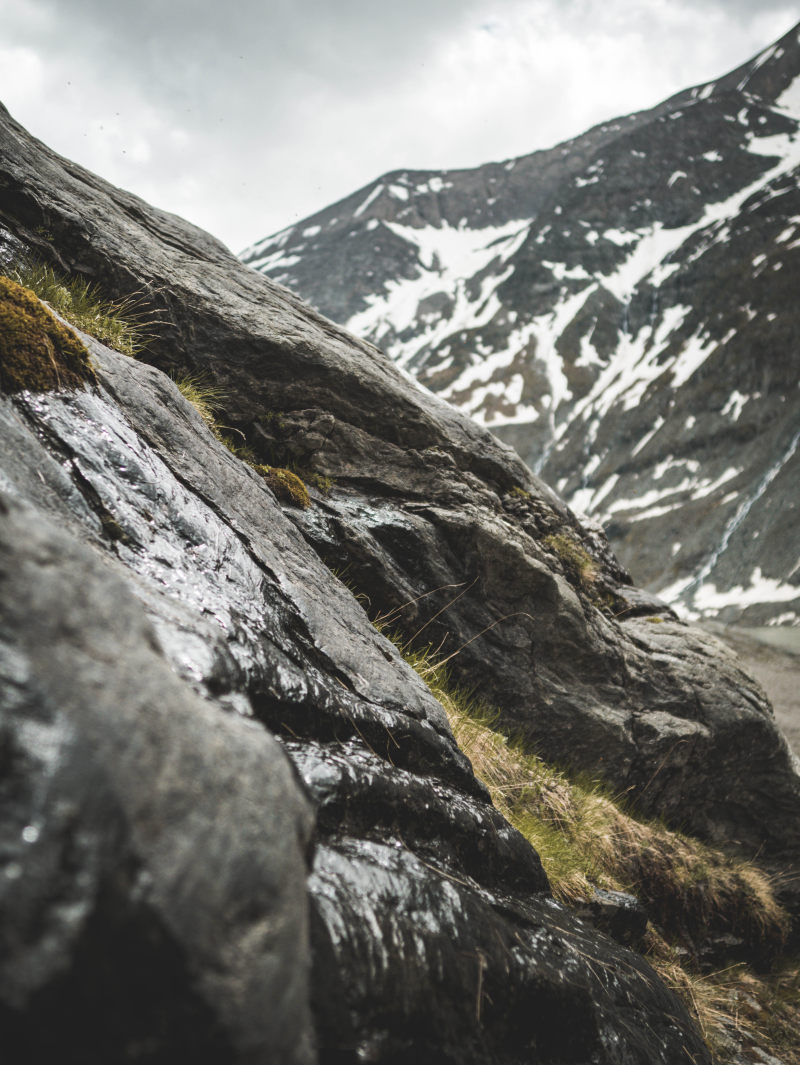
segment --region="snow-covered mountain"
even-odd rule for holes
[[[692,614],[752,624],[799,623],[800,571],[797,535],[800,501],[800,34],[798,28],[731,74],[678,94],[655,108],[608,122],[548,151],[469,170],[393,172],[295,226],[259,242],[241,254],[244,261],[292,288],[330,317],[384,349],[426,386],[461,407],[506,440],[577,509],[603,523],[619,556],[637,579]]]

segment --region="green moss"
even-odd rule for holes
[[[329,495],[335,482],[331,477],[311,471],[304,473],[304,478],[315,487],[324,495]]]
[[[516,497],[527,500],[530,499],[530,493],[521,487],[520,486],[514,485],[511,489],[511,494]]]
[[[142,299],[136,295],[112,301],[104,297],[97,286],[80,277],[62,274],[46,264],[33,261],[21,261],[9,268],[13,279],[50,305],[54,310],[73,325],[123,354],[133,357],[146,346],[152,335],[150,331],[154,322],[142,312]]]
[[[7,277],[0,277],[0,387],[8,394],[26,390],[38,392],[54,390],[72,390],[96,381],[87,350],[73,332],[58,321],[43,305],[33,293]]]
[[[561,561],[567,576],[571,577],[573,581],[585,589],[593,583],[597,574],[595,562],[573,534],[566,532],[561,532],[547,535],[542,542],[544,546],[555,553]]]
[[[305,509],[309,506],[311,501],[305,484],[296,474],[289,470],[260,464],[253,464],[252,468],[262,476],[276,496],[280,501],[299,506]]]

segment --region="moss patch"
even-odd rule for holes
[[[72,325],[131,358],[144,348],[152,337],[151,328],[157,323],[145,313],[143,297],[134,295],[113,300],[104,297],[97,286],[80,277],[63,274],[46,264],[30,260],[14,263],[8,270],[12,278],[47,303]]]
[[[311,500],[305,484],[297,475],[289,470],[260,464],[254,464],[253,469],[262,476],[276,496],[280,501],[306,508],[310,505]]]
[[[560,560],[566,574],[572,581],[585,589],[593,583],[597,575],[596,564],[590,555],[573,534],[563,531],[546,536],[543,541],[544,546],[555,553]]]
[[[0,387],[7,394],[28,390],[38,392],[76,389],[88,382],[95,383],[96,379],[87,350],[74,333],[59,322],[42,304],[32,292],[6,277],[0,277]]]

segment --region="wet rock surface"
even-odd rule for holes
[[[302,1063],[313,1061],[313,1035],[308,1002],[309,966],[307,910],[303,899],[313,813],[279,744],[264,729],[238,715],[222,713],[180,681],[165,659],[141,601],[109,563],[56,527],[41,511],[4,493],[0,499],[0,739],[2,766],[0,858],[0,1015],[5,1061],[168,1061],[188,1055],[200,1062],[275,1060]]]
[[[68,1038],[76,1061],[160,1061],[190,1053],[205,1061],[399,1061],[410,1052],[426,1061],[516,1062],[535,1050],[544,1061],[622,1061],[653,1041],[644,1024],[656,1024],[655,1061],[683,1060],[683,1046],[704,1053],[686,1015],[643,962],[586,928],[548,898],[548,883],[534,850],[495,811],[453,741],[439,704],[294,529],[263,482],[213,438],[168,379],[87,339],[102,386],[100,390],[0,399],[6,438],[18,445],[4,457],[1,521],[4,750],[13,768],[3,794],[7,961],[0,986],[3,1022],[17,1061],[33,1060]],[[310,810],[315,810],[314,844],[309,848]],[[146,979],[154,966],[165,983]],[[108,1024],[91,1023],[101,1009]]]
[[[203,369],[228,389],[223,422],[242,431],[262,461],[300,459],[335,480],[327,495],[309,480],[313,503],[307,511],[280,505],[263,479],[221,444],[158,367],[122,357],[85,336],[99,383],[77,391],[0,395],[1,582],[4,752],[14,752],[27,718],[70,722],[82,754],[53,753],[58,788],[34,758],[17,762],[0,797],[8,834],[0,883],[42,885],[42,918],[65,919],[72,936],[52,939],[53,968],[39,967],[35,944],[2,923],[18,958],[34,960],[4,969],[1,1021],[23,1047],[35,1045],[40,990],[70,1032],[89,1022],[105,1000],[141,1006],[130,1034],[88,1034],[72,1061],[165,1061],[191,1055],[202,1032],[218,1061],[442,1062],[664,1063],[709,1061],[685,1011],[644,962],[552,901],[537,854],[498,814],[454,741],[441,706],[322,560],[348,571],[376,611],[393,610],[408,635],[420,630],[449,654],[457,677],[478,687],[532,743],[638,790],[643,804],[717,835],[780,852],[797,844],[798,783],[762,695],[711,638],[650,615],[597,533],[582,529],[560,501],[497,441],[405,380],[386,360],[239,263],[211,238],[78,170],[31,139],[1,112],[1,221],[22,244],[103,282],[112,294],[143,287],[163,316],[151,358],[163,367]],[[110,941],[118,972],[169,974],[175,1006],[160,1029],[149,985],[95,985]],[[58,849],[63,798],[89,851],[74,858]],[[35,863],[25,831],[54,832],[50,873]],[[57,907],[61,880],[78,893],[79,913]],[[142,897],[135,888],[140,867],[154,878]],[[73,973],[71,1000],[58,980]]]
[[[788,751],[778,737],[764,695],[713,642],[671,622],[666,608],[641,596],[607,548],[601,531],[583,529],[555,494],[527,470],[511,450],[450,407],[413,387],[382,354],[319,316],[279,286],[237,263],[215,239],[59,159],[3,115],[0,217],[13,239],[102,283],[112,295],[143,290],[160,316],[149,358],[163,367],[204,372],[222,385],[227,397],[220,421],[245,435],[261,460],[304,467],[334,480],[329,496],[316,491],[313,508],[288,511],[309,544],[369,600],[372,613],[391,612],[406,635],[417,633],[449,655],[454,676],[499,710],[505,725],[552,759],[605,775],[618,788],[638,797],[644,810],[666,816],[714,840],[735,839],[753,851],[796,848],[800,842],[800,787]],[[301,570],[293,586],[310,616],[328,626],[334,624]],[[140,425],[161,446],[172,441],[174,425],[150,409]],[[357,691],[365,664],[360,640],[346,646],[353,667],[343,683]],[[249,537],[250,513],[241,516],[243,536]],[[227,487],[216,490],[215,505],[228,497]],[[219,473],[237,464],[225,455]]]

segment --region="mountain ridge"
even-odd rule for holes
[[[797,483],[798,336],[793,300],[798,270],[793,220],[800,215],[797,192],[800,50],[797,28],[721,78],[681,91],[653,108],[604,123],[552,149],[468,171],[393,171],[314,216],[252,246],[241,257],[386,350],[423,384],[466,410],[508,442],[578,510],[605,524],[618,555],[639,580],[692,616],[756,624],[797,622],[799,606],[791,483]]]

